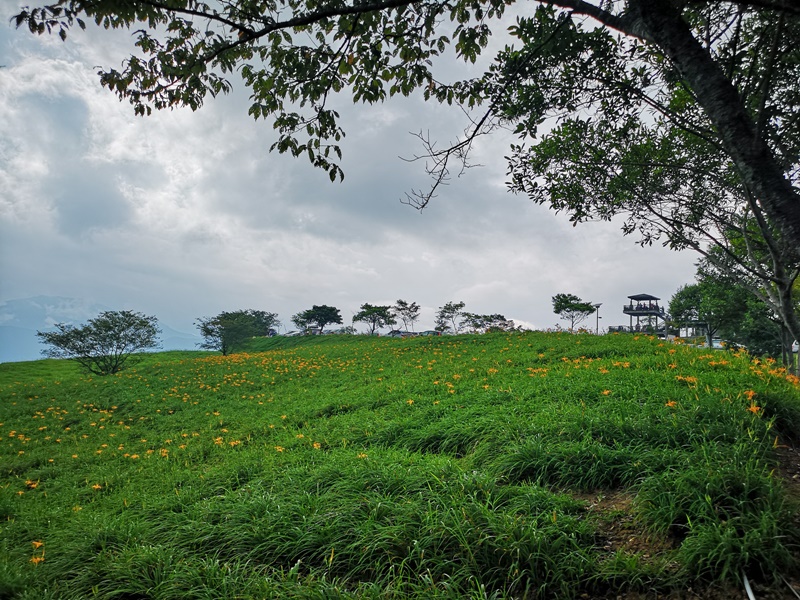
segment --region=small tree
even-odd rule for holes
[[[401,319],[405,327],[406,331],[413,330],[413,324],[419,319],[421,307],[415,302],[409,303],[399,298],[393,308],[395,315]]]
[[[323,305],[313,305],[313,307],[294,315],[291,320],[298,328],[303,329],[313,326],[319,327],[321,333],[327,324],[342,324],[342,318],[339,309],[331,306]]]
[[[392,313],[392,307],[388,306],[376,306],[366,303],[361,305],[361,310],[352,317],[353,323],[358,322],[364,322],[369,328],[368,334],[373,335],[377,329],[392,325],[397,322]]]
[[[591,302],[587,302],[572,294],[564,294],[560,293],[552,297],[553,307],[554,313],[569,322],[569,329],[571,333],[574,329],[575,325],[579,324],[597,310]]]
[[[436,331],[444,332],[449,330],[456,334],[463,330],[464,324],[461,319],[465,314],[463,310],[465,306],[465,302],[453,302],[451,301],[440,307],[436,314],[435,327]]]
[[[268,334],[281,324],[274,313],[249,309],[221,313],[214,317],[197,319],[196,324],[204,341],[198,345],[204,349],[221,351],[223,355],[227,355],[240,348],[245,341],[253,337],[270,335]]]
[[[135,353],[160,347],[158,322],[156,317],[130,311],[105,311],[78,328],[70,324],[59,323],[55,325],[57,332],[38,331],[36,335],[42,342],[52,347],[43,351],[44,355],[53,358],[65,358],[75,360],[84,370],[97,375],[114,374],[136,361]]]
[[[482,315],[465,312],[463,314],[465,326],[469,328],[474,333],[481,333],[505,331],[514,331],[516,326],[513,320],[509,320],[504,316],[500,314]]]

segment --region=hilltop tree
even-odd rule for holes
[[[587,317],[595,312],[596,308],[591,302],[587,302],[572,294],[559,293],[552,297],[553,312],[569,322],[569,331],[572,332],[575,326],[584,321]]]
[[[391,306],[376,306],[366,303],[361,305],[359,312],[354,315],[352,319],[353,323],[358,322],[363,322],[369,327],[368,332],[372,336],[377,329],[396,324],[396,320],[393,315]]]
[[[455,334],[460,333],[464,325],[463,321],[465,302],[454,302],[450,301],[443,306],[437,311],[435,321],[435,330],[441,332],[451,331]]]
[[[471,117],[463,138],[440,150],[420,133],[433,181],[430,191],[411,195],[409,202],[423,208],[433,196],[437,186],[448,181],[453,164],[464,168],[477,137],[509,124],[523,143],[512,150],[511,166],[513,185],[527,191],[540,184],[539,172],[528,172],[528,142],[544,143],[588,126],[587,140],[604,131],[624,144],[630,135],[637,143],[650,125],[672,124],[711,144],[731,164],[741,184],[791,247],[800,248],[800,195],[797,190],[799,85],[800,7],[790,0],[602,0],[547,0],[532,11],[521,11],[509,33],[517,45],[504,47],[483,75],[449,83],[435,59],[452,46],[458,57],[472,64],[488,46],[493,27],[514,2],[387,0],[357,3],[267,2],[240,0],[218,3],[141,0],[63,0],[40,3],[21,11],[14,21],[35,33],[56,32],[64,39],[69,26],[92,21],[107,28],[133,29],[138,54],[125,61],[122,70],[110,69],[100,72],[101,83],[132,104],[137,115],[175,106],[199,108],[207,97],[231,90],[228,74],[239,73],[251,91],[250,115],[273,119],[279,138],[272,148],[297,156],[304,155],[334,179],[342,177],[339,114],[326,104],[333,93],[348,89],[355,101],[372,103],[419,90],[426,99],[483,111]],[[549,137],[539,130],[553,116],[567,128]],[[603,218],[609,218],[615,207],[606,203],[597,208]],[[639,166],[657,172],[661,165],[649,160]],[[709,195],[703,208],[713,210],[719,202]],[[587,217],[580,209],[573,209],[573,221]]]
[[[123,311],[104,311],[98,316],[79,327],[63,323],[55,324],[57,331],[38,331],[36,335],[42,342],[52,347],[42,351],[45,356],[53,358],[65,358],[74,360],[87,372],[98,375],[107,375],[116,373],[140,359],[133,354],[159,347],[160,343],[158,337],[160,333],[157,317],[125,310]]]
[[[227,355],[241,348],[244,343],[251,338],[270,335],[280,324],[276,314],[257,310],[249,309],[221,313],[214,317],[198,318],[196,324],[204,341],[198,345],[205,349],[221,351],[223,355]]]
[[[292,317],[292,321],[298,328],[303,329],[310,327],[318,327],[321,333],[327,324],[342,324],[342,318],[339,309],[331,306],[323,305],[314,305],[311,309],[306,310],[296,314]]]
[[[413,330],[414,323],[419,319],[421,307],[415,302],[410,303],[399,298],[393,308],[395,313],[402,321],[406,330],[406,331]]]
[[[482,315],[466,312],[463,315],[465,326],[469,328],[472,333],[481,333],[505,331],[514,331],[516,326],[513,320],[510,320],[500,314]]]

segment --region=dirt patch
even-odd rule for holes
[[[675,549],[679,544],[674,538],[648,533],[635,521],[632,508],[633,494],[626,490],[596,492],[591,494],[576,495],[577,499],[587,501],[587,513],[596,521],[600,545],[609,553],[620,551],[639,554],[645,560],[656,554]]]
[[[633,494],[625,490],[616,490],[572,495],[577,499],[585,501],[587,514],[597,522],[598,542],[610,556],[619,551],[638,554],[642,559],[646,560],[677,548],[681,542],[672,537],[649,534],[636,521],[633,514]],[[743,585],[713,585],[706,587],[695,587],[667,592],[645,591],[611,592],[601,596],[588,594],[579,595],[580,600],[749,600]],[[775,450],[779,462],[774,472],[782,481],[795,510],[794,523],[800,528],[800,447],[779,443]],[[800,572],[783,574],[782,581],[770,584],[754,580],[749,581],[755,600],[800,600]]]

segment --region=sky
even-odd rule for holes
[[[499,313],[529,328],[548,329],[559,323],[550,301],[556,293],[571,293],[601,306],[599,328],[629,323],[621,308],[630,294],[649,293],[667,302],[679,287],[693,281],[697,255],[689,251],[678,253],[659,246],[641,248],[633,236],[623,237],[618,222],[573,225],[567,217],[506,191],[504,157],[513,138],[504,132],[479,140],[472,160],[480,165],[453,179],[421,213],[401,202],[409,190],[424,188],[428,180],[422,164],[400,160],[422,152],[416,131],[445,142],[460,134],[467,122],[459,110],[424,102],[421,97],[393,99],[376,106],[355,105],[344,95],[334,100],[348,135],[342,143],[344,182],[335,184],[306,161],[268,152],[276,137],[269,122],[248,117],[248,92],[235,77],[233,93],[208,100],[200,110],[179,109],[136,118],[131,107],[100,86],[96,66],[117,68],[133,49],[130,32],[72,31],[66,43],[53,36],[33,36],[8,24],[17,2],[0,6],[0,211],[0,302],[42,295],[77,298],[111,308],[141,311],[180,331],[195,332],[195,319],[225,311],[250,308],[277,313],[286,330],[294,329],[291,316],[316,304],[338,307],[347,325],[363,303],[392,305],[400,298],[424,307],[416,330],[433,328],[435,311],[449,301],[464,301],[467,311],[480,314]]]

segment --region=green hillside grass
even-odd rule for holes
[[[404,339],[334,336],[262,340],[261,351],[228,356],[197,352],[155,354],[114,377],[85,377],[68,362],[52,361],[0,365],[0,598],[230,599],[235,598],[564,598],[737,581],[743,576],[768,583],[798,568],[797,506],[776,474],[776,449],[800,430],[800,382],[774,365],[726,352],[710,352],[643,337],[527,333]]]

